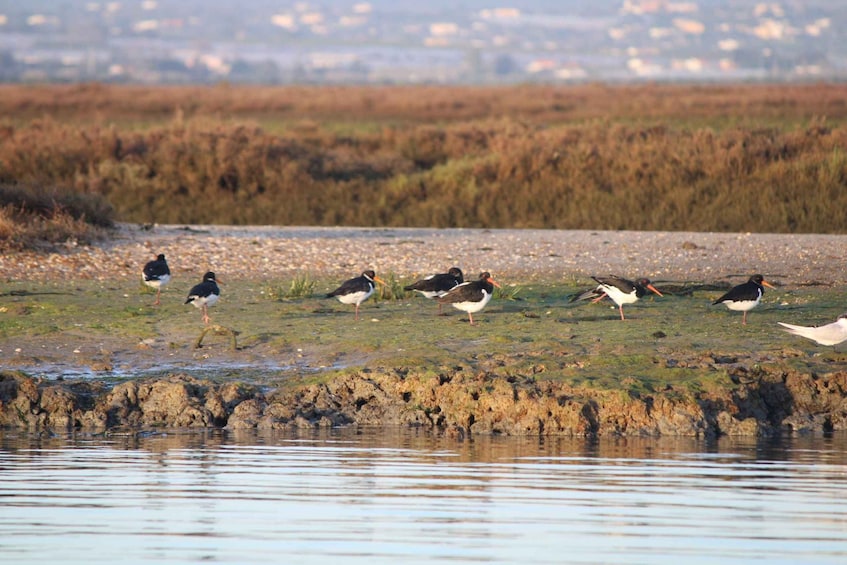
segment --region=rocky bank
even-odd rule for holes
[[[0,425],[39,431],[78,430],[96,432],[126,428],[137,429],[160,427],[186,428],[267,429],[344,426],[420,426],[461,439],[474,434],[598,436],[703,436],[827,432],[847,429],[847,371],[821,375],[744,369],[734,369],[732,388],[694,394],[671,387],[650,395],[574,388],[563,383],[525,378],[508,378],[460,370],[441,373],[414,373],[401,370],[366,370],[343,375],[324,383],[269,390],[243,383],[219,383],[178,374],[159,379],[131,380],[110,387],[102,382],[68,382],[39,380],[17,372],[0,372]]]

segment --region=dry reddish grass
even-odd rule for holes
[[[50,115],[61,119],[140,120],[171,119],[177,112],[186,119],[201,116],[244,117],[270,117],[281,120],[346,121],[420,123],[465,121],[505,117],[543,123],[594,120],[683,120],[700,119],[720,122],[758,120],[797,121],[820,116],[839,121],[847,116],[847,84],[696,85],[665,85],[661,84],[611,85],[596,83],[578,86],[529,85],[494,87],[407,86],[302,86],[280,87],[252,86],[177,86],[173,87],[115,86],[95,84],[30,86],[26,85],[0,85],[0,109],[4,115],[26,120]]]
[[[48,190],[40,187],[15,185],[0,185],[0,252],[34,248],[50,249],[58,244],[88,243],[106,236],[109,228],[113,226],[113,210],[101,196],[80,194],[73,192]]]
[[[847,85],[673,86],[660,85],[610,86],[596,84],[576,87],[525,86],[494,88],[424,87],[114,87],[101,85],[0,87],[0,109],[17,117],[0,128],[0,183],[57,187],[108,199],[121,220],[140,222],[233,224],[502,227],[843,233],[847,228],[847,128]]]

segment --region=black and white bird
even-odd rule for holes
[[[775,287],[768,283],[761,274],[754,274],[747,282],[736,286],[732,288],[726,293],[711,304],[715,305],[720,304],[725,304],[729,310],[738,311],[743,311],[742,325],[746,325],[746,313],[758,305],[764,293],[764,286],[774,289]]]
[[[571,302],[589,299],[594,303],[598,302],[608,296],[618,307],[621,320],[625,320],[623,305],[634,303],[647,294],[648,290],[659,296],[663,296],[648,278],[639,278],[635,282],[615,275],[604,276],[606,277],[591,276],[599,284],[596,288],[582,293],[571,299]]]
[[[337,288],[325,296],[328,298],[336,297],[342,304],[355,304],[355,319],[359,320],[359,306],[372,295],[375,289],[375,283],[386,284],[382,280],[378,278],[373,270],[366,270],[360,276],[345,281]]]
[[[811,340],[821,345],[836,345],[841,343],[847,341],[847,312],[838,317],[836,321],[822,326],[812,327],[802,326],[778,322],[788,332]]]
[[[450,304],[455,308],[468,313],[470,325],[474,325],[472,314],[480,311],[485,307],[492,297],[494,285],[500,289],[500,285],[494,280],[489,272],[484,272],[479,275],[479,280],[475,281],[464,282],[454,287],[442,296],[435,298],[441,304]]]
[[[208,314],[208,308],[214,305],[218,300],[220,296],[219,282],[216,277],[215,273],[210,271],[203,276],[202,282],[192,287],[184,304],[192,304],[196,307],[202,310],[204,324],[208,325],[210,321]]]
[[[442,273],[431,275],[412,284],[405,286],[404,290],[418,292],[428,299],[432,299],[443,296],[450,290],[456,286],[464,282],[462,271],[457,267],[453,267],[446,273]],[[438,303],[440,316],[442,313],[442,304]]]
[[[160,296],[162,287],[166,285],[171,279],[170,270],[165,258],[165,254],[158,254],[156,259],[148,262],[144,267],[142,273],[142,279],[145,285],[157,290],[156,298],[154,305],[160,305]]]

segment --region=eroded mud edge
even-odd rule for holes
[[[464,370],[416,372],[402,369],[364,370],[343,374],[321,383],[271,389],[241,382],[219,383],[182,374],[128,381],[113,385],[93,380],[59,382],[37,379],[18,372],[0,372],[0,426],[38,431],[103,430],[163,428],[285,429],[348,426],[415,426],[434,430],[460,438],[477,434],[538,436],[551,435],[591,437],[612,436],[765,436],[786,433],[825,433],[847,429],[847,372],[842,371],[821,375],[740,367],[731,377],[733,386],[710,391],[692,392],[671,386],[651,394],[624,391],[577,388],[561,382],[499,376]]]

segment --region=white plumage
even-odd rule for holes
[[[836,321],[822,326],[814,327],[801,326],[781,322],[777,322],[788,332],[811,340],[821,345],[836,345],[847,340],[847,313],[840,315]]]

